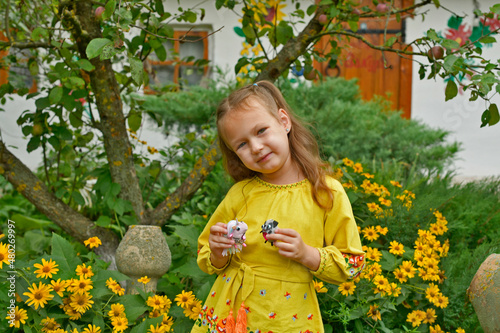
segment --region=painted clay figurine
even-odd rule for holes
[[[261,227],[261,233],[263,233],[263,236],[265,240],[265,244],[268,241],[267,236],[267,235],[275,233],[275,231],[277,228],[278,222],[272,219],[270,219],[266,221],[265,222]],[[273,246],[273,242],[271,241],[270,240],[271,246]]]
[[[235,220],[228,221],[227,228],[227,234],[224,236],[235,241],[235,243],[233,247],[223,250],[222,255],[225,256],[229,253],[230,254],[234,254],[240,252],[242,248],[246,246],[245,242],[246,238],[245,234],[248,229],[248,227],[246,223],[242,221]]]

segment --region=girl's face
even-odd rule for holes
[[[258,172],[263,180],[275,184],[286,184],[302,180],[300,171],[292,160],[289,148],[288,137],[286,130],[291,128],[291,122],[287,112],[281,108],[278,112],[278,119],[269,113],[264,106],[257,101],[252,99],[244,110],[234,110],[226,114],[221,121],[222,136],[227,145],[235,152],[245,166],[251,170]]]

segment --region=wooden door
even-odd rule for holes
[[[400,56],[393,52],[382,52],[372,48],[362,41],[352,37],[348,41],[344,35],[340,44],[342,51],[338,57],[337,61],[315,62],[314,67],[325,76],[340,76],[347,79],[358,78],[362,98],[369,101],[376,95],[381,95],[391,102],[392,109],[404,111],[402,117],[411,118],[412,56]],[[399,23],[395,16],[382,16],[374,18],[360,18],[359,23],[359,28],[356,33],[360,35],[373,45],[380,46],[388,39],[399,34],[398,41],[392,46],[396,48],[411,50],[405,43],[405,17],[401,16]],[[335,36],[323,36],[316,46],[320,52],[326,54],[330,48],[331,38],[339,39]],[[394,0],[394,8],[405,8],[413,4],[413,0]],[[374,8],[371,0],[362,0],[359,7],[367,6]],[[349,32],[347,24],[344,28]]]

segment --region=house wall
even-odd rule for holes
[[[462,142],[464,150],[459,154],[459,159],[454,166],[461,178],[500,175],[500,124],[492,127],[479,128],[481,114],[485,106],[482,101],[468,102],[467,93],[447,102],[444,101],[444,91],[445,85],[441,79],[421,81],[418,77],[418,64],[414,63],[413,69],[412,98],[412,118],[436,128],[442,128],[452,132],[448,140]],[[220,69],[228,79],[234,77],[234,65],[239,57],[243,38],[236,35],[233,28],[238,25],[238,17],[228,9],[215,10],[215,6],[210,1],[206,6],[206,15],[202,23],[205,27],[217,32],[209,37],[210,47],[209,57],[214,67]],[[41,161],[41,149],[31,153],[25,151],[26,141],[15,121],[24,110],[34,108],[34,104],[15,97],[4,106],[5,112],[0,112],[0,127],[2,138],[7,144],[18,148],[10,148],[21,160],[31,168],[35,168]],[[447,10],[430,8],[423,23],[420,17],[407,21],[407,40],[410,41],[422,35],[431,26],[437,31],[446,31],[447,21],[451,14]],[[457,14],[469,13],[465,21],[470,21],[473,7],[473,0],[440,0],[443,7],[453,7]],[[163,147],[166,143],[164,136],[153,126],[140,132],[141,139],[158,148]],[[481,9],[485,10],[496,1],[489,0],[480,1]],[[493,58],[500,47],[496,46],[495,50],[485,48],[485,54]],[[192,0],[182,0],[182,6],[187,7],[199,3]],[[304,9],[310,3],[304,1]],[[423,63],[427,63],[427,59],[420,59]]]

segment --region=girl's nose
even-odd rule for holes
[[[263,148],[263,146],[259,140],[253,140],[251,143],[251,145],[252,153],[256,154],[260,152]]]

